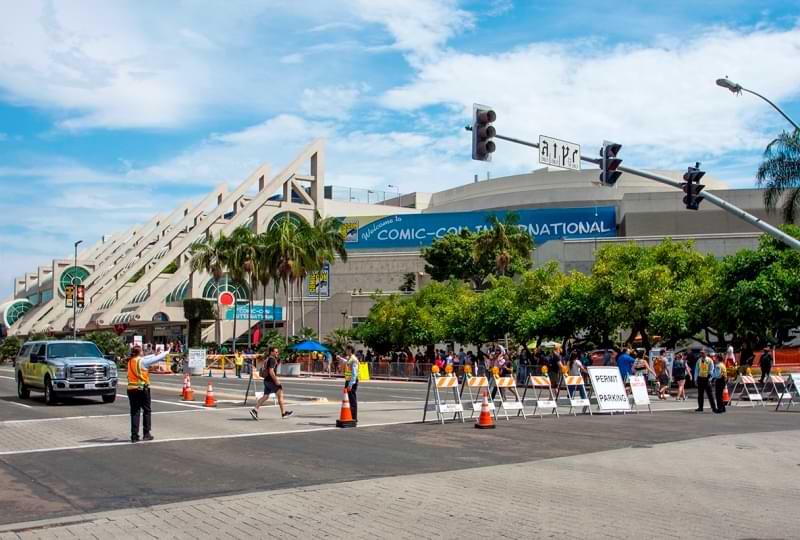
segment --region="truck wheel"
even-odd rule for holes
[[[17,386],[18,392],[18,397],[21,399],[28,399],[30,396],[30,391],[24,383],[22,376],[18,374],[18,382]]]
[[[116,394],[115,393],[113,394],[106,394],[101,396],[102,398],[103,403],[108,404],[115,402],[116,398]]]
[[[54,391],[53,392],[53,387],[51,382],[49,378],[46,378],[45,383],[44,395],[46,404],[49,405],[57,405],[58,401]]]

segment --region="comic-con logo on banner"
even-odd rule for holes
[[[346,218],[341,224],[341,230],[346,242],[351,243],[358,242],[359,222],[357,221],[349,220]]]
[[[449,233],[457,233],[465,229],[478,232],[487,227],[488,220],[492,215],[504,220],[505,212],[482,211],[420,214],[406,214],[341,218],[341,226],[348,243],[355,244],[350,248],[368,249],[416,247],[426,246]],[[587,207],[583,208],[566,208],[526,209],[514,211],[519,217],[519,227],[529,233],[537,244],[556,239],[613,237],[617,235],[615,207]]]

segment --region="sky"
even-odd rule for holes
[[[619,141],[626,166],[681,169],[700,160],[705,171],[735,187],[751,187],[765,145],[789,125],[764,102],[749,94],[736,96],[713,83],[724,75],[776,101],[791,116],[800,119],[800,6],[796,1],[684,0],[613,3],[523,0],[269,0],[205,1],[110,0],[73,2],[0,0],[0,300],[12,292],[13,277],[71,253],[73,240],[92,242],[202,195],[223,181],[235,185],[264,162],[280,170],[313,137],[327,138],[327,184],[383,190],[436,191],[470,182],[474,174],[500,176],[539,169],[538,155],[523,147],[500,142],[490,164],[470,160],[470,135],[464,131],[474,102],[490,105],[497,113],[496,129],[503,134],[535,141],[542,134],[581,143],[585,155],[594,155],[603,140]]]

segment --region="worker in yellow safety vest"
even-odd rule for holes
[[[127,393],[130,405],[131,425],[131,443],[139,442],[139,435],[140,413],[143,418],[143,440],[150,441],[154,439],[151,433],[151,407],[149,366],[165,359],[170,351],[169,347],[159,354],[142,357],[142,349],[139,345],[132,348],[132,357],[128,360],[127,375]]]
[[[343,366],[345,381],[345,386],[348,390],[348,399],[351,411],[352,418],[356,423],[358,418],[357,413],[358,408],[357,399],[357,394],[359,370],[360,365],[357,357],[354,353],[354,349],[352,345],[346,346],[346,356],[336,355]]]
[[[235,355],[234,361],[235,367],[235,373],[238,378],[241,378],[242,369],[244,362],[244,355],[238,350]]]

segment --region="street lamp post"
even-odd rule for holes
[[[394,185],[387,185],[387,188],[391,188],[395,190],[396,190],[397,196],[397,204],[400,205],[401,205],[400,196],[400,190],[398,186]]]
[[[347,310],[343,310],[341,313],[342,317],[342,328],[343,330],[346,329],[346,324]]]
[[[785,118],[796,130],[800,130],[800,126],[793,120],[781,109],[773,102],[764,96],[756,92],[743,87],[739,84],[732,81],[727,78],[721,78],[716,80],[717,85],[728,90],[737,95],[744,91],[752,94],[760,98],[769,104]]]
[[[82,243],[82,239],[74,242],[74,257],[73,276],[71,280],[73,287],[72,297],[73,305],[73,340],[77,340],[77,288],[78,284],[77,282],[78,278],[76,274],[77,272],[77,251],[78,245]]]

